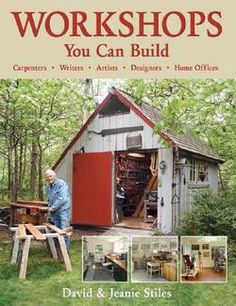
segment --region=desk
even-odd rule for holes
[[[123,260],[119,260],[115,258],[114,257],[109,255],[105,255],[106,259],[107,259],[114,263],[124,270],[125,271],[127,272],[127,261]]]
[[[31,210],[38,212],[38,224],[41,224],[48,221],[47,220],[46,214],[48,210],[47,203],[48,202],[42,202],[36,201],[38,202],[30,201],[18,201],[20,202],[10,204],[10,226],[13,226],[15,222],[16,216],[15,216],[18,209],[25,209],[26,213],[26,217],[27,216],[30,218],[29,216],[33,217],[31,214]]]
[[[125,260],[119,260],[114,257],[115,256],[106,255],[105,257],[107,262],[107,260],[111,262],[112,262],[114,269],[114,279],[117,281],[122,281],[126,282],[128,278],[127,271],[127,261]]]

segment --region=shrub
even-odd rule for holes
[[[180,223],[176,231],[180,235],[206,235],[221,236],[223,235],[228,236],[228,239],[230,255],[235,257],[236,253],[236,210],[235,199],[229,195],[221,194],[223,195],[214,195],[209,191],[198,192],[194,198],[192,211],[184,213],[183,217],[181,218]]]

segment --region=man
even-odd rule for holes
[[[53,223],[59,228],[62,229],[66,228],[70,226],[70,197],[68,187],[66,183],[62,180],[57,178],[56,173],[50,169],[46,171],[46,182],[47,180],[46,192],[48,204],[48,211],[52,218]],[[67,250],[69,250],[70,242],[70,237],[67,235],[65,239]]]
[[[116,220],[117,218],[117,223],[121,222],[121,221],[123,218],[123,212],[125,197],[125,191],[121,184],[121,182],[120,178],[117,177],[116,180],[117,185],[116,188],[116,203],[117,213]]]

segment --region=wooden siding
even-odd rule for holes
[[[217,194],[218,190],[218,165],[213,163],[206,163],[208,167],[208,181],[204,182],[191,183],[189,178],[190,172],[190,168],[188,167],[184,167],[183,172],[181,187],[180,202],[180,213],[183,214],[183,212],[191,210],[192,207],[191,202],[192,204],[194,194],[199,191],[204,189],[205,188],[210,188],[213,192],[213,193]],[[186,182],[185,186],[183,183],[183,177],[185,177],[186,181]]]
[[[85,152],[107,152],[122,151],[126,150],[126,136],[136,136],[140,134],[142,135],[142,149],[158,149],[160,146],[159,142],[160,136],[154,134],[153,129],[146,123],[136,114],[131,110],[129,114],[108,117],[104,117],[100,118],[98,114],[91,123],[71,149],[67,153],[67,154],[59,165],[55,169],[59,177],[63,179],[68,183],[71,191],[72,181],[72,160],[73,154],[79,152],[82,147],[84,147]],[[133,126],[144,126],[143,131],[136,131],[128,133],[107,136],[103,137],[92,132],[99,132],[104,129],[116,128],[131,127]]]
[[[158,174],[159,179],[158,194],[158,222],[160,227],[164,233],[168,233],[172,231],[172,206],[171,202],[172,196],[172,186],[173,164],[173,149],[171,148],[161,148],[158,152],[158,162],[165,161],[167,165],[166,172],[162,173],[159,167]],[[161,203],[161,198],[163,198],[164,205],[162,208]]]

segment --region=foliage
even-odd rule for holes
[[[223,235],[228,236],[228,238],[231,250],[231,255],[236,256],[236,250],[235,246],[236,236],[236,208],[234,200],[231,196],[226,196],[225,194],[217,195],[213,195],[210,191],[206,190],[200,192],[195,195],[191,211],[185,213],[181,219],[177,232],[180,235],[198,235],[200,236],[205,235],[212,236]]]
[[[139,101],[143,100],[160,109],[163,115],[163,120],[157,123],[157,131],[171,129],[180,133],[184,133],[190,130],[192,134],[196,135],[207,142],[217,153],[225,159],[225,164],[221,167],[222,179],[224,189],[231,193],[236,197],[236,156],[235,152],[236,142],[236,80],[170,80],[130,80],[125,84],[124,89],[136,97]]]
[[[68,141],[73,137],[89,114],[95,108],[96,103],[93,97],[86,88],[87,84],[85,80],[39,80],[18,79],[14,80],[0,80],[0,171],[1,193],[2,197],[8,193],[12,199],[30,194],[32,199],[36,197],[42,197],[43,187],[43,177],[42,173],[45,168],[53,166]]]

